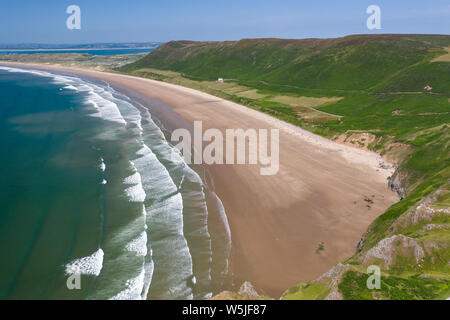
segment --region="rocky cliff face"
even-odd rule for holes
[[[218,294],[211,298],[211,300],[264,300],[271,299],[266,296],[258,292],[251,283],[246,281],[241,286],[238,292],[226,291],[224,291]]]
[[[387,182],[390,189],[394,191],[399,195],[401,201],[405,197],[406,191],[405,181],[406,179],[405,175],[396,172],[392,177],[389,177]]]

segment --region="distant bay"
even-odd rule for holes
[[[40,54],[63,53],[83,53],[102,56],[130,54],[147,53],[152,51],[156,48],[152,47],[147,48],[119,48],[97,49],[47,49],[39,50],[41,49],[25,50],[24,49],[18,50],[0,50],[0,55],[5,54],[3,55],[16,54]]]

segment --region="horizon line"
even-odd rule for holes
[[[450,36],[450,34],[428,33],[368,33],[366,34],[349,34],[341,36],[327,37],[301,37],[297,38],[287,37],[246,37],[237,39],[221,40],[203,40],[181,39],[173,39],[165,41],[123,41],[105,42],[99,41],[91,42],[57,43],[35,42],[0,43],[0,46],[29,45],[65,46],[76,45],[78,46],[83,45],[125,44],[142,44],[155,43],[162,44],[177,41],[205,42],[235,42],[245,40],[261,40],[268,39],[291,40],[298,40],[321,39],[334,39],[350,37],[355,36],[381,36],[385,35],[422,36]]]

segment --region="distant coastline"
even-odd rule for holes
[[[53,44],[18,44],[0,45],[0,55],[19,54],[36,54],[40,53],[44,54],[59,53],[86,53],[94,55],[110,55],[129,54],[148,53],[162,44],[158,42],[146,42],[144,43],[103,43],[81,44],[63,44],[59,45]]]
[[[153,49],[156,47],[135,47],[137,48],[129,47],[114,47],[110,48],[65,48],[45,49],[0,49],[0,52],[8,52],[12,51],[23,52],[29,52],[40,51],[44,52],[61,51],[76,51],[103,50],[128,50]]]
[[[69,49],[33,49],[29,50],[25,49],[14,50],[0,49],[0,55],[5,55],[42,54],[61,54],[65,53],[69,54],[74,53],[88,54],[102,56],[126,55],[127,54],[144,54],[149,53],[155,49],[154,47],[147,47],[145,48],[91,48]]]
[[[33,43],[0,44],[0,49],[11,50],[17,50],[22,49],[26,50],[37,49],[99,49],[104,48],[104,49],[127,48],[141,48],[154,47],[158,46],[163,43],[155,41],[153,42],[131,42],[99,43],[85,43],[77,44],[73,43],[59,44]]]

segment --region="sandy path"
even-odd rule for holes
[[[241,281],[248,280],[271,296],[277,297],[286,289],[301,282],[314,279],[355,252],[358,241],[371,222],[398,199],[395,193],[388,190],[386,179],[392,171],[379,168],[380,157],[373,153],[338,144],[266,115],[228,101],[191,89],[147,79],[75,68],[40,65],[41,68],[91,76],[112,82],[168,104],[183,118],[189,121],[202,120],[204,128],[217,128],[223,130],[227,128],[280,128],[280,168],[278,174],[271,176],[260,176],[259,166],[239,165],[211,166],[217,193],[222,200],[226,209],[231,229],[233,243],[232,266],[237,284]],[[374,202],[369,210],[365,197],[370,197]],[[325,250],[315,253],[320,242],[324,243]]]

